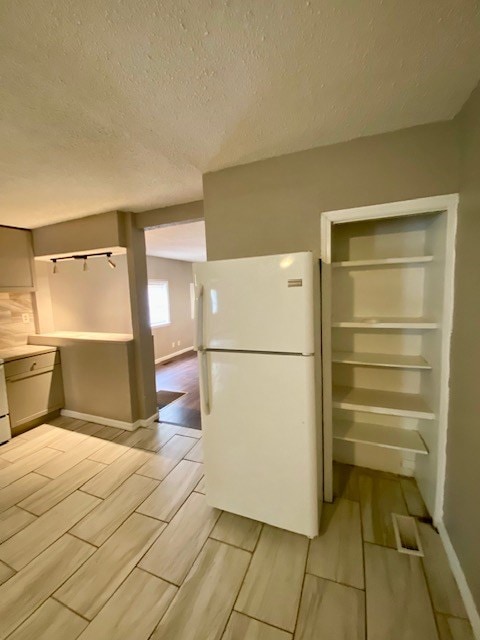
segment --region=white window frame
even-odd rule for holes
[[[151,328],[163,327],[171,324],[170,305],[170,301],[169,284],[167,280],[149,279],[148,284],[149,319]],[[150,286],[160,285],[166,289],[166,294],[167,312],[168,320],[161,322],[152,322],[151,317],[150,292]]]

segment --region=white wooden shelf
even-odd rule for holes
[[[377,446],[383,448],[399,450],[424,455],[428,455],[428,450],[418,431],[380,425],[374,424],[339,421],[334,419],[333,426],[333,435],[334,439]]]
[[[332,362],[351,365],[355,365],[401,369],[415,369],[430,370],[431,366],[428,363],[422,356],[382,354],[372,353],[361,353],[337,351],[332,353]]]
[[[332,268],[353,268],[393,266],[400,265],[406,265],[431,262],[433,258],[432,254],[427,256],[405,257],[389,258],[377,259],[361,260],[341,261],[332,263]]]
[[[375,329],[419,329],[426,330],[439,328],[437,323],[425,318],[352,318],[345,320],[332,322],[332,327],[337,328],[352,328]]]
[[[379,414],[392,415],[423,419],[434,419],[435,415],[430,409],[423,398],[420,395],[368,389],[337,386],[333,390],[333,407],[349,410],[370,412]]]

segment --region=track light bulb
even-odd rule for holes
[[[85,256],[83,266],[83,270],[84,272],[88,270],[87,258]]]

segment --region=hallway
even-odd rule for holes
[[[161,390],[182,392],[185,394],[159,411],[159,418],[161,422],[179,425],[196,429],[201,429],[201,423],[199,389],[197,355],[193,351],[164,364],[156,365],[156,387],[157,391]]]

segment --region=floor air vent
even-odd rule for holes
[[[397,546],[397,550],[402,553],[418,556],[424,556],[423,550],[420,539],[415,519],[413,517],[392,513],[393,524]]]

